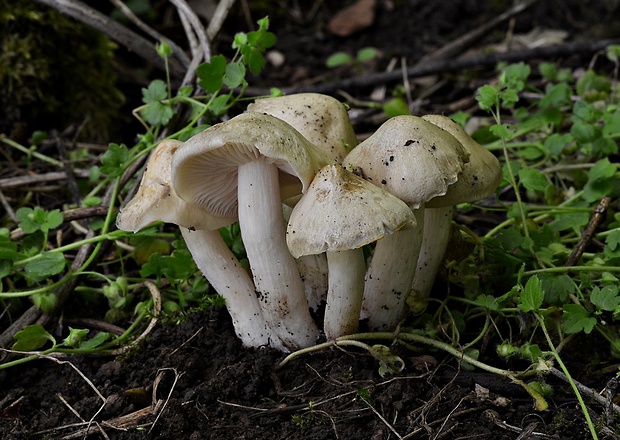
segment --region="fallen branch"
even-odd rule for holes
[[[456,59],[450,59],[426,62],[422,65],[418,64],[406,69],[407,78],[413,78],[445,73],[463,71],[461,70],[483,67],[494,66],[501,62],[515,62],[536,59],[545,59],[576,54],[592,54],[605,49],[609,46],[620,44],[620,39],[607,39],[603,40],[571,42],[549,46],[518,50],[513,50],[509,52],[469,56]],[[384,72],[315,85],[283,88],[285,94],[309,92],[329,94],[341,90],[356,88],[372,87],[377,85],[402,81],[402,71]],[[268,95],[270,91],[260,88],[247,88],[246,96]]]

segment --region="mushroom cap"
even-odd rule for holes
[[[154,222],[159,221],[176,224],[185,228],[201,230],[216,229],[230,224],[237,220],[233,217],[216,217],[204,211],[201,207],[188,203],[178,197],[171,185],[171,168],[172,158],[182,144],[179,140],[165,139],[151,153],[148,161],[137,192],[117,216],[116,224],[119,229],[129,231],[136,232]]]
[[[415,218],[410,208],[402,201],[386,191],[355,175],[338,164],[330,164],[319,171],[309,187],[291,213],[287,229],[287,244],[292,255],[297,258],[301,256],[318,254],[328,251],[340,251],[359,248],[403,228],[415,226]]]
[[[376,132],[352,150],[343,161],[345,167],[360,173],[364,178],[381,187],[404,201],[413,209],[417,209],[420,205],[437,196],[445,194],[449,186],[455,183],[465,164],[469,159],[468,154],[459,141],[446,131],[433,124],[415,116],[404,115],[390,118],[378,128]]]
[[[238,217],[237,192],[237,170],[240,165],[256,160],[262,156],[279,168],[280,189],[282,199],[295,195],[307,188],[317,171],[323,166],[334,161],[328,155],[318,149],[289,124],[275,117],[260,113],[243,113],[227,121],[213,126],[187,140],[174,156],[172,163],[172,180],[174,189],[181,198],[202,207],[209,212],[221,217]]]
[[[457,182],[450,186],[445,195],[435,198],[428,202],[426,206],[432,208],[448,206],[468,202],[472,202],[486,197],[493,193],[498,186],[502,177],[501,166],[496,156],[472,139],[462,126],[446,116],[438,115],[426,115],[421,117],[452,134],[464,147],[470,155],[470,161],[464,165],[463,170],[459,176]]]
[[[358,142],[344,105],[336,99],[327,95],[315,93],[301,93],[277,97],[271,97],[258,99],[247,107],[248,111],[270,114],[288,123],[297,129],[302,135],[319,148],[327,153],[339,163]]]

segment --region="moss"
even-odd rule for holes
[[[112,64],[115,45],[104,36],[50,9],[30,1],[18,0],[4,0],[0,6],[0,132],[10,132],[17,125],[27,124],[29,130],[58,128],[62,130],[71,124],[85,124],[82,133],[83,137],[92,140],[104,139],[120,105],[124,102],[122,95],[116,87],[116,76]]]

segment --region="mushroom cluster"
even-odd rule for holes
[[[165,140],[151,154],[137,193],[118,214],[117,227],[135,232],[157,220],[177,224],[200,270],[225,301],[238,337],[248,347],[269,346],[285,352],[313,345],[320,333],[310,311],[326,303],[322,330],[328,340],[357,331],[360,319],[367,319],[370,330],[393,330],[406,315],[407,298],[427,299],[446,247],[453,205],[489,196],[498,185],[501,173],[498,159],[475,142],[460,126],[444,116],[401,116],[390,119],[359,145],[344,106],[333,97],[309,93],[261,99],[249,105],[247,112],[207,129],[184,142]],[[217,229],[238,221],[250,268],[247,272],[224,243]],[[370,244],[374,252],[367,263],[361,248]]]

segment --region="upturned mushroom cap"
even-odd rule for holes
[[[343,160],[343,164],[346,168],[360,173],[366,179],[406,202],[413,210],[432,198],[445,194],[449,186],[455,183],[465,164],[469,159],[469,155],[459,141],[446,131],[433,124],[417,116],[396,116],[388,120],[378,128],[376,132],[352,150]]]
[[[171,185],[171,167],[172,157],[182,144],[180,141],[168,139],[161,142],[152,152],[147,163],[139,188],[136,194],[121,211],[117,218],[117,227],[122,230],[136,232],[152,223],[159,221],[176,224],[182,227],[201,230],[210,229],[217,229],[237,221],[234,217],[217,217],[206,212],[200,207],[186,202],[178,197]]]
[[[238,216],[237,195],[237,170],[239,166],[253,161],[262,155],[279,168],[280,189],[282,199],[298,194],[309,185],[317,171],[323,166],[334,161],[329,156],[318,149],[289,124],[272,116],[260,113],[245,113],[227,121],[213,126],[187,140],[173,158],[172,165],[173,186],[180,198],[195,204],[220,217],[234,217]]]
[[[339,163],[358,142],[344,105],[339,101],[331,96],[314,93],[301,93],[278,97],[262,98],[247,106],[248,111],[269,114],[285,121],[295,128],[312,143],[328,154]]]
[[[292,212],[287,229],[287,244],[293,256],[297,258],[303,255],[313,255],[328,251],[341,251],[359,248],[403,228],[415,226],[415,218],[411,210],[404,202],[389,193],[348,171],[338,164],[333,164],[320,169],[312,183]]]
[[[500,163],[494,155],[475,141],[458,123],[447,117],[440,115],[424,115],[423,119],[447,131],[459,141],[470,155],[469,162],[463,166],[463,170],[459,176],[457,182],[450,186],[445,195],[435,198],[427,203],[427,207],[433,208],[475,201],[486,197],[493,193],[501,180],[502,176]]]

